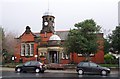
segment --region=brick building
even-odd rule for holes
[[[48,13],[45,13],[42,18],[42,29],[39,34],[39,31],[38,33],[34,33],[32,32],[30,27],[28,25],[26,28],[25,32],[18,38],[16,38],[17,43],[14,55],[15,55],[16,59],[15,61],[18,62],[22,62],[20,61],[25,62],[31,60],[36,60],[41,61],[45,63],[60,63],[65,64],[69,63],[73,60],[75,63],[79,63],[79,62],[84,60],[85,58],[80,54],[75,54],[77,53],[71,54],[69,54],[69,55],[64,52],[64,48],[62,46],[67,37],[69,31],[55,31],[54,28],[55,27],[54,24],[55,23],[54,21],[55,17],[52,15]],[[103,43],[104,43],[103,40],[103,34],[101,33],[98,34],[99,39],[98,41],[100,44],[98,51],[95,55],[91,55],[92,62],[93,61],[97,63],[102,63],[104,62],[104,58]]]

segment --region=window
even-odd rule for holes
[[[34,66],[34,65],[38,65],[38,62],[36,61],[31,61],[31,65]]]
[[[49,18],[45,18],[45,21],[49,20],[47,19]]]
[[[27,62],[23,65],[28,66],[30,65],[30,62]]]
[[[25,56],[29,56],[30,51],[30,47],[29,44],[26,44],[26,47]]]
[[[25,44],[21,44],[21,56],[24,56],[25,52]]]
[[[88,67],[90,65],[87,63],[83,63],[83,66]]]
[[[90,58],[91,57],[95,56],[95,54],[90,54]],[[83,54],[78,54],[78,56],[83,56]]]
[[[78,64],[78,66],[82,66],[84,64],[82,62]]]
[[[42,52],[41,51],[40,56],[45,56],[46,52]]]
[[[63,51],[62,55],[62,59],[69,59],[68,54],[65,54]]]
[[[34,50],[34,44],[31,44],[31,49],[30,56],[33,56]]]
[[[49,18],[50,22],[52,19],[53,18]]]
[[[94,63],[90,63],[90,66],[93,67],[97,67],[98,65]]]
[[[21,46],[21,56],[33,56],[34,50],[34,44],[32,43],[22,43]]]
[[[82,56],[82,54],[78,54],[78,56]]]

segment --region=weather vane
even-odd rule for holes
[[[49,0],[48,1],[48,13],[49,11]]]

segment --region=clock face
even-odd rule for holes
[[[48,22],[44,22],[44,25],[48,25]]]

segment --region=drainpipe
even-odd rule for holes
[[[119,77],[120,75],[120,56],[118,57],[119,59],[119,68],[118,66],[119,72]]]

